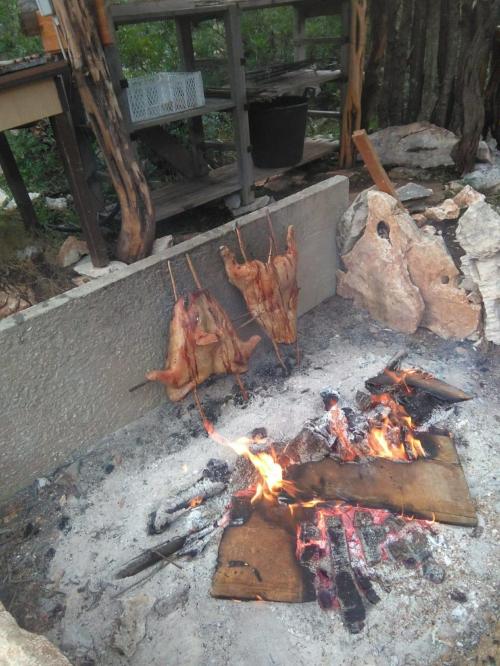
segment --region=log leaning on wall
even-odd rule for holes
[[[149,189],[139,164],[132,149],[112,83],[95,21],[84,0],[72,0],[71,4],[63,0],[52,0],[66,43],[74,77],[85,109],[94,132],[99,143],[120,203],[122,223],[116,251],[117,258],[129,263],[148,256],[152,245],[155,227],[153,206]]]

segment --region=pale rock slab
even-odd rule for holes
[[[405,167],[415,167],[423,169],[454,164],[451,154],[453,148],[458,141],[458,137],[450,131],[427,122],[417,122],[406,125],[389,127],[378,131],[369,136],[383,165],[395,165]],[[478,160],[491,162],[491,154],[486,142],[480,142],[478,149]]]
[[[420,325],[429,329],[441,337],[461,339],[471,336],[478,330],[481,314],[481,307],[473,302],[466,292],[459,287],[460,274],[441,236],[436,234],[434,228],[427,226],[422,228],[418,238],[412,242],[407,257],[409,273],[412,281],[418,288],[425,304],[425,309]]]
[[[429,197],[433,194],[433,189],[424,187],[423,186],[412,182],[406,184],[397,188],[397,192],[399,199],[403,202],[416,200]]]
[[[437,206],[427,208],[422,212],[428,220],[439,221],[454,220],[458,218],[460,213],[459,205],[452,199],[445,199],[442,203]]]
[[[396,330],[408,333],[416,332],[424,313],[425,305],[418,289],[412,282],[408,271],[406,258],[411,242],[411,226],[417,229],[412,219],[407,225],[408,215],[393,198],[384,193],[372,191],[367,193],[368,217],[364,233],[350,252],[343,256],[343,261],[348,271],[337,271],[337,291],[340,296],[353,299],[357,305],[366,308],[376,320]]]
[[[365,228],[367,222],[368,208],[367,198],[368,192],[375,191],[375,186],[361,191],[355,198],[349,207],[342,216],[337,226],[337,243],[340,255],[343,255],[350,251],[361,236]]]
[[[500,345],[500,215],[488,204],[484,201],[478,201],[470,206],[461,218],[457,227],[457,238],[466,253],[461,262],[463,274],[475,284],[482,298],[485,312],[485,339]]]
[[[48,639],[41,635],[29,632],[20,628],[13,617],[0,602],[0,666],[71,666],[70,662]]]
[[[112,638],[112,646],[122,654],[129,658],[133,656],[140,642],[144,639],[146,632],[146,619],[148,614],[155,603],[155,599],[144,593],[140,593],[121,601],[122,612],[117,622]]]
[[[349,253],[343,257],[347,272],[338,271],[338,294],[346,298],[353,298],[357,304],[368,309],[373,318],[397,330],[412,333],[421,325],[446,338],[463,338],[474,334],[479,325],[480,309],[458,285],[459,273],[441,237],[429,226],[420,231],[411,217],[390,195],[374,191],[367,194],[368,208],[368,220],[364,234]]]
[[[76,264],[73,266],[73,270],[79,274],[82,275],[93,278],[98,278],[121,270],[128,266],[124,262],[116,261],[111,261],[106,267],[94,267],[92,263],[91,258],[87,256],[82,259]]]

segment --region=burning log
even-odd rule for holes
[[[386,387],[395,388],[401,387],[407,391],[410,387],[431,395],[440,400],[451,403],[465,401],[473,398],[461,390],[433,377],[432,375],[416,369],[402,370],[394,372],[386,368],[382,373],[366,381],[365,385],[370,390],[372,389],[379,390]]]
[[[209,499],[219,495],[226,489],[227,484],[221,481],[213,481],[204,477],[194,484],[180,492],[177,496],[166,498],[156,510],[151,514],[149,524],[149,534],[159,534],[163,532],[180,518],[186,515],[194,508],[205,502]]]
[[[298,290],[296,277],[298,256],[293,225],[288,227],[286,252],[282,255],[277,254],[277,245],[269,218],[271,236],[270,241],[270,252],[266,263],[258,260],[248,261],[239,230],[237,232],[244,263],[240,264],[236,261],[234,253],[225,246],[221,246],[221,254],[229,281],[241,291],[250,314],[264,330],[271,340],[280,363],[286,368],[277,345],[279,343],[291,344],[297,342],[297,312]]]

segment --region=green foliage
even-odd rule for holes
[[[39,38],[35,37],[27,37],[21,32],[19,20],[19,9],[17,0],[0,0],[0,60],[6,60],[41,52],[41,44]]]

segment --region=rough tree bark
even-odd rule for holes
[[[456,73],[459,44],[458,36],[459,32],[460,2],[456,0],[443,0],[442,5],[439,53],[439,65],[440,87],[438,100],[432,116],[432,121],[442,127],[448,127],[450,120],[450,114],[452,106],[452,93]]]
[[[492,48],[497,16],[500,6],[500,0],[477,0],[474,7],[474,34],[464,58],[463,81],[463,87],[461,93],[463,113],[463,121],[460,132],[461,138],[452,151],[452,156],[459,171],[465,173],[473,169],[478,146],[485,119],[484,92],[487,69]]]
[[[392,84],[394,68],[394,53],[395,49],[397,32],[396,32],[398,8],[398,0],[386,0],[387,12],[387,42],[383,70],[383,76],[382,93],[379,99],[378,110],[379,127],[385,127],[390,125],[390,109],[395,94],[402,94],[402,91],[395,91]]]
[[[463,106],[462,93],[464,82],[464,76],[465,60],[469,50],[473,28],[473,5],[475,0],[461,0],[460,5],[460,9],[459,30],[457,35],[458,47],[459,49],[457,63],[457,68],[454,87],[453,99],[454,101],[449,129],[456,133],[460,132],[463,122]]]
[[[413,5],[413,0],[401,0],[401,5],[398,24],[397,35],[394,46],[394,63],[392,69],[392,101],[389,111],[389,117],[391,125],[399,125],[403,123],[406,95],[406,86],[405,86],[408,61],[408,47],[412,21]]]
[[[424,64],[424,77],[422,93],[422,99],[419,117],[420,120],[430,120],[438,99],[439,91],[438,62],[439,41],[440,27],[441,0],[428,0],[427,4],[426,13],[425,45]]]
[[[408,101],[405,120],[411,122],[417,120],[421,105],[422,99],[423,77],[423,65],[425,49],[425,28],[426,6],[422,0],[415,0],[411,37],[410,51],[409,84],[409,88]]]
[[[500,27],[497,27],[495,34],[495,40],[490,70],[490,76],[485,95],[485,103],[486,117],[484,133],[491,131],[492,136],[496,139],[498,148],[500,148]]]
[[[349,78],[346,97],[342,114],[342,126],[339,161],[340,166],[346,168],[352,167],[355,155],[352,140],[352,133],[361,128],[361,105],[363,81],[364,61],[366,42],[366,18],[367,0],[351,0],[351,15],[350,36],[351,40],[349,54]]]
[[[67,46],[68,55],[81,98],[93,130],[100,145],[120,203],[122,222],[116,253],[119,259],[129,263],[145,257],[150,251],[154,237],[155,224],[153,207],[149,189],[132,149],[124,124],[118,101],[114,92],[96,24],[85,0],[72,0],[70,4],[64,0],[52,0]]]
[[[383,60],[385,54],[387,43],[387,6],[385,0],[371,0],[369,7],[368,13],[370,28],[370,51],[365,70],[365,75],[362,98],[362,127],[368,128],[372,119],[376,114],[377,100],[381,82],[381,77],[380,66]]]

